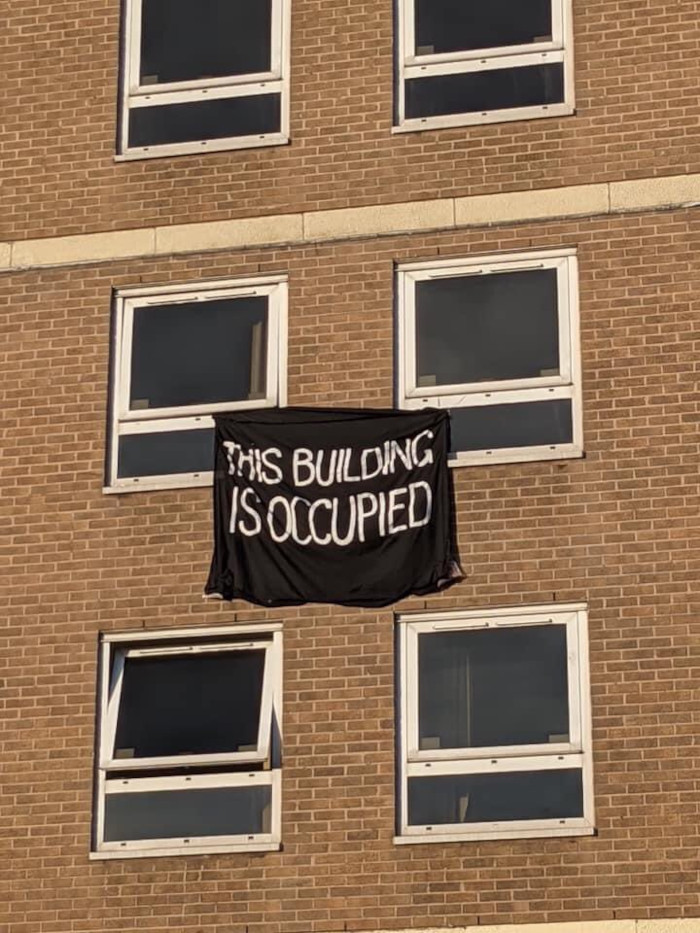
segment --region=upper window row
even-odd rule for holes
[[[572,249],[548,252],[413,264],[398,267],[398,299],[397,405],[410,410],[437,406],[451,411],[452,463],[471,464],[566,458],[583,454],[576,259]],[[203,484],[212,481],[213,412],[286,405],[287,285],[282,277],[206,283],[188,291],[179,286],[123,291],[117,296],[108,487],[114,489]]]
[[[123,157],[135,158],[286,143],[289,138],[289,80],[291,0],[126,0],[119,151]],[[573,112],[571,0],[492,0],[487,4],[471,4],[456,0],[398,0],[394,130],[402,131],[569,114]]]

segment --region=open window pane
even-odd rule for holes
[[[571,444],[573,440],[572,403],[570,399],[524,403],[468,407],[451,409],[451,449],[455,452],[462,452]]]
[[[434,279],[416,282],[416,370],[418,387],[440,385],[474,383],[557,375],[560,370],[557,283],[557,271],[549,269]]]
[[[244,297],[135,308],[134,315],[129,406],[132,411],[265,398],[268,297]]]
[[[202,473],[214,471],[214,428],[202,428],[202,429],[133,434],[120,436],[118,444],[118,465],[117,474],[119,478],[126,478],[167,475],[185,473]]]
[[[418,640],[419,746],[420,750],[547,744],[569,741],[569,717],[566,626],[549,624],[514,628],[466,630],[420,634]]]
[[[101,649],[100,754],[97,760],[97,807],[94,839],[95,851],[109,857],[134,857],[172,853],[174,848],[210,851],[270,850],[280,841],[281,695],[281,633],[278,626],[227,626],[216,631],[206,627],[199,633],[190,629],[106,637]]]
[[[154,106],[132,108],[129,115],[129,146],[134,147],[143,147],[279,133],[281,128],[281,99],[278,93],[240,96]]]
[[[271,59],[271,24],[272,0],[142,0],[140,83],[148,85],[239,75],[270,71]]]
[[[583,788],[581,769],[563,769],[481,774],[449,775],[424,778],[412,778],[408,780],[408,824],[418,826],[463,823],[480,823],[527,820],[570,819],[583,817]]]
[[[114,758],[149,758],[238,752],[257,750],[265,663],[265,650],[241,650],[208,654],[132,657],[125,658],[122,689],[115,736]]]
[[[487,2],[467,2],[463,0],[415,0],[415,30],[416,44],[415,55],[425,55],[526,44],[550,40],[552,36],[552,0],[491,0]]]
[[[270,832],[271,786],[264,785],[248,787],[221,787],[105,794],[105,842],[259,834]]]
[[[457,114],[465,114],[496,111],[553,104],[564,101],[564,71],[562,63],[554,63],[450,74],[408,79],[405,83],[406,108],[406,119],[416,119]]]

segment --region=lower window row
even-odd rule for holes
[[[592,834],[593,812],[586,618],[585,606],[578,604],[467,612],[406,614],[397,622],[397,760],[399,772],[395,843]],[[106,857],[278,849],[282,839],[282,629],[279,623],[246,628],[235,626],[164,633],[144,632],[105,636],[102,643],[99,753],[97,763],[93,857]]]

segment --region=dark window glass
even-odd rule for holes
[[[425,386],[532,378],[559,374],[557,274],[555,269],[435,279],[416,283],[416,366],[418,387]]]
[[[552,35],[551,0],[491,0],[479,3],[462,0],[415,0],[415,20],[416,54],[423,55],[491,48],[550,40]]]
[[[411,79],[405,82],[406,103],[405,108],[408,119],[467,113],[496,111],[523,107],[547,105],[562,102],[564,98],[563,64],[553,64],[479,71]]]
[[[158,84],[238,75],[270,71],[271,62],[271,0],[142,0],[142,22],[140,78],[142,84]]]
[[[498,449],[502,448],[569,444],[573,442],[572,408],[571,399],[549,401],[459,408],[451,409],[451,450],[455,452]]]
[[[251,650],[221,653],[162,657],[135,657],[126,659],[116,732],[114,758],[134,758],[223,753],[255,749],[257,745],[264,669],[264,650]]]
[[[119,439],[117,476],[123,478],[206,472],[214,470],[214,432],[213,427],[193,430],[124,435]]]
[[[268,299],[264,297],[247,297],[161,305],[137,308],[134,313],[131,369],[130,406],[131,410],[141,410],[265,398]]]
[[[527,820],[562,819],[581,817],[583,813],[582,772],[578,769],[444,776],[424,778],[413,778],[408,780],[408,825],[429,825]]]
[[[564,626],[552,624],[519,628],[487,629],[424,634],[419,636],[419,749],[468,748],[538,744],[568,741],[569,717],[566,630]]]
[[[152,791],[141,793],[106,794],[105,799],[105,813],[104,830],[106,842],[266,833],[270,831],[270,817],[271,788],[267,786],[250,787],[210,788],[170,791]]]
[[[246,96],[146,107],[132,107],[129,114],[129,146],[142,147],[277,133],[281,130],[280,94]]]

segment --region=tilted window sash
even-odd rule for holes
[[[115,656],[109,691],[109,699],[103,712],[104,718],[103,740],[101,746],[100,769],[104,771],[150,771],[154,769],[199,766],[226,766],[265,763],[270,758],[270,751],[273,699],[271,650],[272,641],[252,641],[227,644],[180,646],[168,648],[143,648],[119,649]],[[257,744],[256,750],[221,753],[181,755],[134,758],[115,758],[115,746],[117,725],[123,690],[125,662],[127,658],[161,658],[199,655],[207,653],[228,653],[255,650],[264,652],[264,664]]]
[[[205,629],[169,633],[161,645],[156,633],[135,632],[130,636],[104,635],[101,651],[99,756],[97,760],[93,858],[137,857],[146,855],[278,850],[281,824],[281,751],[278,741],[281,736],[281,628],[273,625],[261,633],[251,631],[246,641],[237,630]],[[137,664],[144,661],[263,652],[263,658],[253,662],[253,681],[260,685],[256,744],[241,751],[198,754],[154,755],[137,759],[117,757],[115,748],[121,707],[124,701],[126,663]],[[171,689],[178,690],[179,676],[171,671]],[[206,669],[195,667],[195,681],[206,674]],[[232,724],[241,710],[232,702]],[[132,687],[139,691],[138,676]]]

